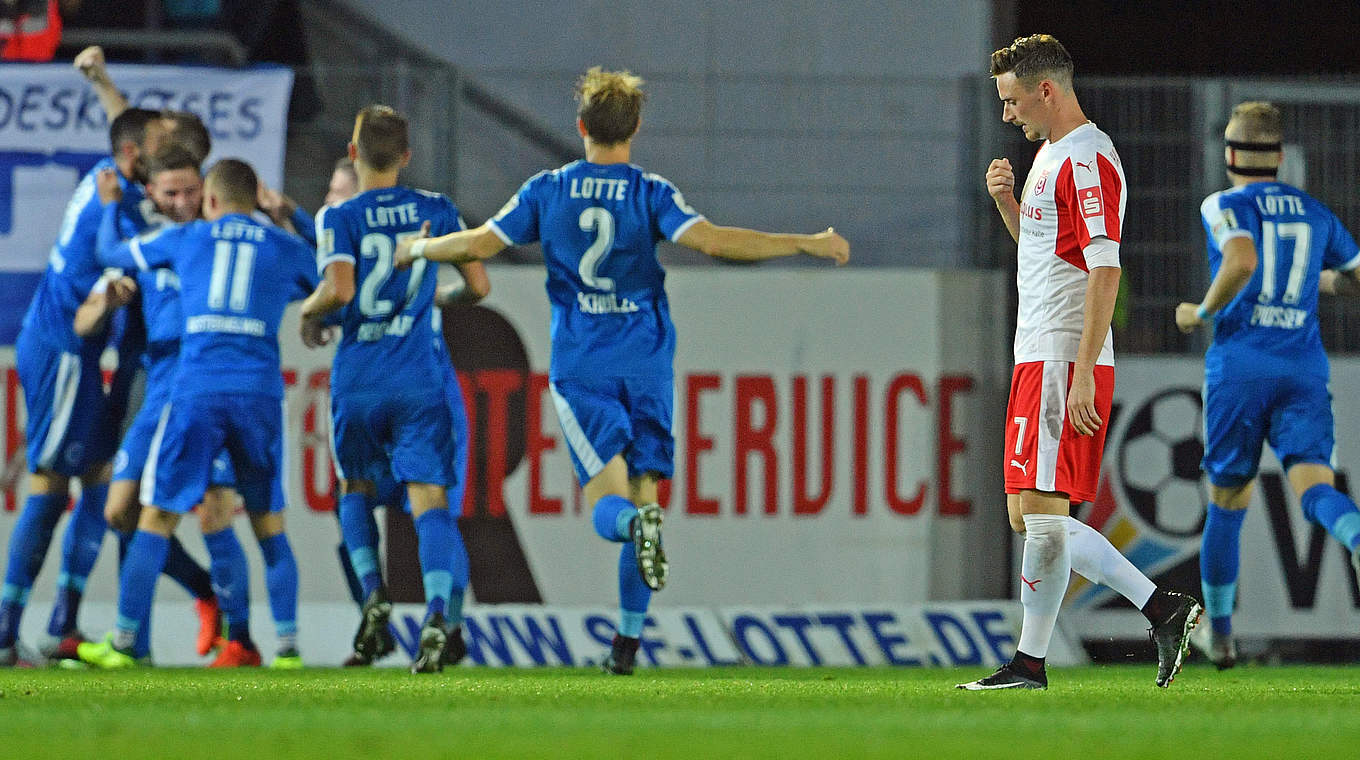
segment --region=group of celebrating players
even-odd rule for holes
[[[196,598],[201,656],[217,650],[212,667],[260,666],[263,658],[249,635],[248,565],[230,522],[240,501],[259,543],[279,646],[271,667],[301,668],[297,631],[298,568],[282,520],[283,395],[277,334],[286,305],[301,299],[301,339],[314,348],[339,335],[331,376],[332,454],[341,491],[338,508],[345,553],[360,585],[361,618],[347,665],[366,665],[394,651],[373,510],[377,504],[404,506],[414,519],[427,606],[412,672],[437,672],[466,655],[461,624],[469,561],[455,520],[467,463],[468,430],[463,401],[440,331],[439,306],[478,301],[491,289],[482,261],[508,246],[542,241],[552,313],[551,392],[598,534],[621,546],[618,579],[621,613],[605,672],[631,675],[652,591],[663,588],[667,575],[656,483],[672,474],[672,370],[675,340],[655,245],[662,237],[713,256],[751,261],[805,253],[845,264],[850,245],[830,228],[814,235],[774,234],[712,224],[688,206],[674,185],[629,163],[631,141],[640,123],[642,80],[627,73],[590,69],[578,82],[578,120],[586,158],[531,178],[492,221],[469,231],[448,197],[398,185],[399,172],[411,161],[405,118],[387,106],[368,106],[357,115],[346,161],[337,166],[325,207],[312,220],[282,195],[261,186],[248,163],[226,157],[201,174],[211,137],[193,114],[131,109],[109,79],[98,47],[76,58],[109,113],[112,157],[97,164],[79,183],[15,346],[26,407],[30,495],[12,534],[0,609],[0,666],[19,663],[18,632],[21,615],[76,477],[81,491],[65,533],[56,605],[39,653],[48,660],[78,660],[103,669],[150,663],[150,615],[157,578],[164,572]],[[116,531],[120,548],[118,615],[106,638],[88,642],[76,626],[78,606],[107,528]],[[198,566],[173,536],[182,515],[197,510],[211,567]],[[145,396],[114,450],[139,367],[145,376]],[[119,365],[109,390],[102,384],[99,355],[116,345]],[[439,288],[433,261],[455,265],[454,284]]]
[[[579,80],[577,121],[586,158],[531,177],[491,221],[469,230],[448,197],[397,184],[410,159],[406,119],[385,105],[364,107],[316,223],[283,196],[260,186],[249,164],[225,158],[200,175],[211,141],[193,115],[128,108],[108,79],[97,47],[76,59],[110,112],[112,153],[78,185],[15,348],[27,409],[30,494],[12,536],[0,608],[0,664],[16,663],[19,619],[68,496],[71,477],[80,479],[80,496],[65,533],[58,596],[40,653],[113,669],[149,661],[149,614],[158,575],[170,575],[198,599],[200,655],[218,649],[214,667],[260,665],[263,659],[249,636],[246,558],[230,524],[239,497],[261,548],[279,646],[272,667],[302,667],[297,645],[297,567],[284,530],[281,476],[283,412],[277,331],[286,305],[301,299],[301,339],[314,348],[339,336],[331,376],[331,430],[344,549],[360,585],[361,620],[347,665],[367,665],[394,651],[373,511],[377,504],[401,505],[414,517],[427,606],[412,672],[437,672],[466,654],[461,625],[469,561],[455,522],[467,465],[468,423],[435,308],[482,299],[492,287],[482,262],[508,246],[542,242],[551,314],[550,392],[598,535],[621,546],[617,579],[621,611],[605,672],[631,675],[651,597],[668,579],[657,482],[672,475],[673,361],[676,341],[655,246],[662,238],[716,257],[752,261],[803,253],[845,264],[850,245],[831,228],[813,235],[773,234],[711,224],[669,182],[629,163],[643,98],[637,76],[593,68]],[[1204,468],[1212,485],[1201,553],[1203,606],[1191,596],[1157,587],[1101,534],[1071,516],[1071,505],[1095,497],[1114,382],[1111,331],[1127,192],[1122,165],[1109,137],[1086,118],[1072,88],[1073,61],[1056,38],[1034,34],[992,54],[992,70],[1005,119],[1041,145],[1019,198],[1009,160],[993,160],[985,184],[1018,248],[1019,316],[1005,442],[1006,502],[1012,528],[1025,536],[1020,572],[1023,621],[1016,654],[996,672],[961,689],[1047,688],[1044,660],[1072,571],[1117,590],[1146,615],[1158,655],[1157,686],[1170,685],[1193,638],[1221,668],[1236,662],[1231,626],[1242,519],[1265,440],[1276,450],[1306,515],[1342,541],[1360,571],[1360,509],[1333,484],[1333,418],[1317,318],[1318,293],[1360,292],[1360,249],[1329,209],[1297,188],[1275,181],[1283,154],[1280,112],[1269,103],[1241,103],[1227,125],[1225,157],[1232,186],[1202,204],[1213,283],[1201,302],[1178,307],[1175,322],[1187,332],[1213,321],[1216,338],[1206,357]],[[103,641],[85,641],[75,624],[79,601],[107,527],[120,537],[118,620]],[[200,568],[173,537],[180,516],[196,508],[212,565]],[[132,375],[144,368],[146,392],[114,455],[114,432],[126,414]],[[106,392],[98,358],[110,343],[118,347],[119,368]],[[437,287],[437,263],[458,268],[452,284]]]

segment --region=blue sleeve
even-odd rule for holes
[[[645,174],[643,179],[651,185],[648,195],[651,216],[660,235],[673,243],[695,223],[704,220],[704,217],[688,205],[680,191],[671,183],[663,177],[653,174]]]
[[[520,245],[536,242],[539,238],[539,224],[536,199],[536,191],[546,173],[540,173],[523,184],[520,189],[502,208],[493,219],[488,222],[489,226],[506,245]]]
[[[186,232],[193,225],[175,225],[162,228],[130,239],[126,245],[136,268],[145,271],[160,267],[171,267],[176,253],[183,247]]]
[[[113,202],[103,205],[102,215],[96,239],[96,256],[100,265],[107,268],[114,267],[125,269],[134,269],[138,268],[129,251],[126,243],[122,244],[122,237],[118,229],[118,204]]]
[[[325,206],[317,213],[315,226],[316,252],[314,267],[317,272],[323,272],[330,263],[337,261],[347,261],[353,265],[356,261],[356,246],[349,231],[349,225],[345,224],[344,214],[338,206]]]
[[[450,199],[444,197],[441,212],[432,225],[430,236],[435,237],[467,229],[456,206]]]
[[[311,294],[320,282],[320,276],[315,264],[317,252],[300,237],[282,231],[292,254],[290,258],[294,270],[291,274],[293,289],[288,300],[293,301],[305,298]]]
[[[297,206],[292,216],[291,221],[296,230],[298,235],[309,244],[312,248],[316,248],[316,227],[314,219],[312,215],[307,213],[301,206]]]
[[[1334,214],[1329,214],[1330,224],[1328,239],[1323,261],[1322,268],[1350,271],[1360,266],[1360,250],[1351,234]]]

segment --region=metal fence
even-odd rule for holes
[[[1077,88],[1085,113],[1112,137],[1123,162],[1129,189],[1121,257],[1126,287],[1116,325],[1116,349],[1121,353],[1202,353],[1210,337],[1205,330],[1186,337],[1175,329],[1173,314],[1176,303],[1199,300],[1209,284],[1204,232],[1199,217],[1199,203],[1210,193],[1229,186],[1224,172],[1222,133],[1233,106],[1245,100],[1266,99],[1280,105],[1285,121],[1286,159],[1281,176],[1329,205],[1348,228],[1360,234],[1360,193],[1355,192],[1360,173],[1360,87],[1342,83],[1140,78],[1078,80]],[[980,191],[984,161],[979,162],[977,192],[973,208],[977,216],[978,263],[1013,270],[1014,245],[997,220],[990,200]],[[1360,352],[1360,300],[1324,297],[1320,310],[1323,341],[1332,352]],[[985,146],[975,149],[979,156],[1010,154],[1019,172],[1027,169],[1034,152],[1012,127],[977,131]],[[999,106],[980,116],[999,125]]]

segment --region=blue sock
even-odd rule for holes
[[[595,529],[598,535],[610,542],[621,542],[629,540],[628,524],[637,513],[637,508],[627,499],[619,495],[607,494],[595,503],[592,516]]]
[[[60,637],[75,629],[78,611],[86,581],[96,562],[107,526],[103,513],[108,491],[108,482],[84,486],[66,527],[63,538],[61,573],[59,577],[57,597],[48,626],[48,634]]]
[[[378,563],[378,531],[369,498],[361,493],[349,493],[341,496],[338,508],[342,534],[351,564],[360,581],[362,593],[365,598],[382,585],[382,578]]]
[[[208,571],[203,568],[187,552],[180,541],[172,535],[169,542],[169,548],[163,573],[183,587],[195,599],[204,600],[212,598],[213,592],[211,577]]]
[[[0,648],[12,646],[17,638],[20,621],[33,583],[40,570],[55,529],[68,500],[66,493],[54,494],[32,494],[28,497],[10,536],[8,551],[8,561],[3,592],[0,596]]]
[[[621,612],[620,635],[636,638],[640,637],[652,592],[641,577],[632,545],[625,545],[621,547],[618,565],[618,578]]]
[[[454,542],[452,558],[452,585],[446,619],[450,627],[456,627],[461,625],[463,618],[463,607],[465,592],[470,580],[470,563],[461,532],[457,527],[457,512],[449,512],[453,517],[454,530],[453,534]]]
[[[151,612],[148,608],[147,616],[140,622],[132,648],[132,656],[139,659],[149,657],[150,653],[151,623]]]
[[[296,620],[298,581],[298,570],[293,552],[285,534],[281,533],[259,541],[266,569],[266,580],[269,593],[271,609],[280,643],[280,650],[296,649],[297,624]]]
[[[1239,550],[1241,529],[1247,510],[1228,510],[1210,503],[1202,536],[1200,558],[1201,582],[1206,607],[1213,631],[1221,635],[1231,634],[1231,620],[1239,571]]]
[[[114,531],[118,542],[118,559],[120,571],[126,557],[128,548],[136,531]]]
[[[148,619],[154,595],[156,583],[164,565],[169,543],[168,538],[138,529],[128,549],[128,553],[121,572],[116,629],[116,643],[122,648],[132,648],[142,623]]]
[[[1354,551],[1360,543],[1360,512],[1353,501],[1332,486],[1324,484],[1317,484],[1310,488],[1302,495],[1301,500],[1304,515],[1310,520],[1324,527],[1333,536],[1343,543],[1349,551]]]
[[[418,542],[418,550],[427,602],[427,617],[436,613],[445,614],[448,610],[450,597],[454,583],[453,569],[456,546],[460,544],[457,527],[454,518],[447,508],[434,508],[425,512],[414,521]]]
[[[248,625],[249,613],[249,584],[247,558],[233,528],[229,526],[219,532],[203,535],[204,541],[210,556],[210,574],[212,581],[212,588],[229,629],[233,624]]]

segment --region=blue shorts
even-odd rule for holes
[[[600,472],[615,455],[623,454],[630,478],[651,471],[664,480],[673,474],[674,439],[672,433],[674,390],[672,376],[668,373],[659,377],[631,378],[606,377],[594,378],[571,377],[552,380],[549,387],[579,482],[583,485]]]
[[[1334,444],[1331,396],[1324,378],[1304,375],[1206,384],[1204,392],[1205,427],[1205,447],[1202,466],[1212,484],[1219,487],[1237,487],[1249,481],[1257,474],[1263,442],[1268,441],[1286,470],[1299,462],[1331,465]]]
[[[116,441],[116,433],[110,415],[99,362],[100,346],[92,344],[80,353],[65,352],[22,331],[16,342],[16,368],[23,392],[27,411],[27,462],[30,472],[49,470],[65,476],[80,476],[94,466],[111,459]]]
[[[225,452],[235,473],[236,489],[242,496],[247,510],[253,512],[277,512],[284,508],[283,411],[281,400],[272,396],[256,394],[201,394],[176,398],[162,409],[154,444],[141,481],[141,502],[167,511],[185,513],[201,502],[208,487],[213,484],[215,461],[221,452]]]
[[[388,475],[399,483],[447,484],[452,478],[453,454],[450,413],[443,393],[419,394],[349,394],[332,398],[332,452],[338,476],[346,480],[364,480],[379,486]]]
[[[178,356],[169,356],[153,362],[148,369],[143,403],[124,434],[121,444],[114,458],[112,480],[140,480],[142,476],[155,434],[165,405],[169,403]],[[235,482],[234,475],[229,458],[224,450],[213,460],[213,470],[210,480],[211,487],[233,487]]]
[[[469,424],[460,384],[452,367],[445,359],[444,389],[451,420],[452,452],[452,462],[449,480],[445,482],[449,507],[455,515],[461,515],[467,472],[469,449]],[[408,510],[403,483],[393,476],[391,467],[378,471],[374,480],[377,504],[400,506]]]
[[[453,455],[451,478],[447,483],[449,507],[455,515],[461,514],[465,487],[467,482],[470,437],[468,417],[460,382],[452,366],[446,359],[442,363],[444,370],[444,383],[445,397],[450,412]]]

